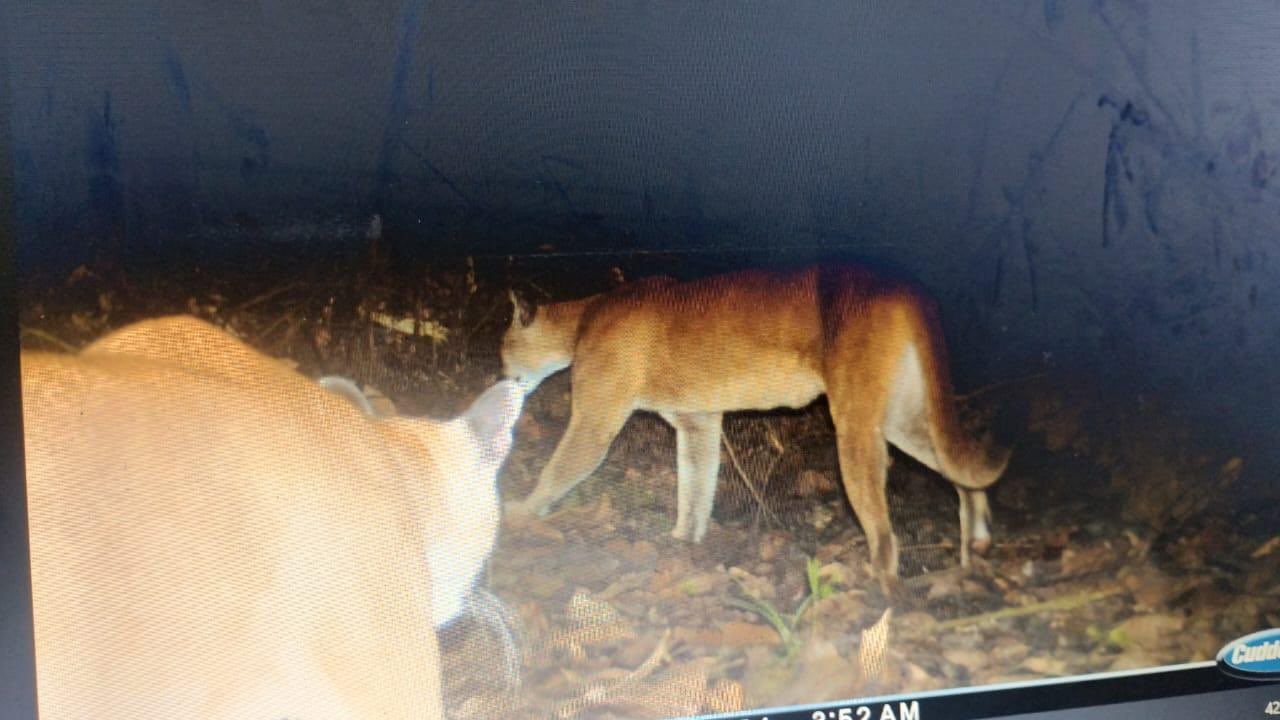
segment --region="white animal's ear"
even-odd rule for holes
[[[481,454],[487,463],[496,469],[505,459],[513,444],[513,429],[523,406],[524,393],[519,384],[511,380],[504,380],[487,389],[462,416],[477,443]]]
[[[514,290],[509,290],[509,295],[512,305],[512,322],[513,326],[525,327],[529,325],[533,317],[533,308],[518,297]]]
[[[353,380],[340,376],[331,375],[322,377],[318,380],[318,385],[345,398],[364,412],[367,416],[378,417],[379,413],[367,396]]]

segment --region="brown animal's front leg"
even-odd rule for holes
[[[677,520],[671,535],[676,538],[696,543],[701,541],[706,532],[712,510],[719,472],[722,417],[721,413],[685,413],[681,414],[663,414],[664,418],[674,426],[677,432]]]
[[[837,437],[841,475],[848,499],[866,535],[872,565],[879,574],[882,587],[887,595],[896,595],[899,590],[897,541],[892,529],[889,513],[886,489],[888,455],[886,445],[879,428],[857,428],[837,427]]]
[[[545,517],[552,505],[593,472],[604,459],[612,441],[630,414],[630,407],[608,407],[584,401],[578,402],[576,394],[570,422],[550,460],[542,472],[534,491],[523,502],[508,504],[508,512],[516,516],[533,514]]]

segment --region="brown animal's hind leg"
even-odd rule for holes
[[[554,504],[596,469],[606,456],[612,441],[625,423],[631,411],[629,405],[622,406],[614,402],[592,402],[594,394],[583,393],[581,400],[575,390],[571,419],[565,432],[532,493],[522,502],[509,505],[509,512],[516,515],[527,514],[546,515]]]
[[[885,416],[884,433],[887,440],[901,450],[953,482],[954,478],[947,476],[930,432],[931,421],[927,405],[927,385],[916,348],[908,346],[897,366]],[[955,484],[959,498],[961,542],[960,559],[961,567],[970,567],[972,551],[983,555],[990,544],[989,526],[990,512],[985,491],[966,490],[962,485]]]
[[[974,516],[973,500],[970,491],[960,486],[956,486],[959,499],[960,545],[960,563],[962,568],[968,568],[971,564],[972,527]]]
[[[851,428],[837,426],[837,437],[841,477],[850,503],[866,535],[872,564],[879,574],[882,587],[887,595],[897,592],[898,552],[897,541],[892,529],[889,513],[886,489],[888,456],[886,444],[878,428],[857,427]]]
[[[664,413],[663,417],[674,426],[677,432],[677,520],[671,535],[675,538],[696,543],[700,542],[705,534],[712,510],[719,471],[722,417],[721,413],[695,413],[673,414]]]
[[[957,486],[960,502],[961,554],[961,567],[968,568],[971,564],[971,556],[973,552],[984,555],[990,547],[991,541],[989,528],[990,512],[987,494],[983,491],[970,490]]]
[[[992,543],[990,526],[992,518],[988,495],[985,491],[975,492],[974,499],[976,511],[976,517],[974,549],[981,555],[985,555],[989,550]]]
[[[848,499],[866,535],[871,561],[886,595],[896,598],[901,595],[901,585],[898,581],[898,547],[891,523],[886,489],[888,461],[886,430],[887,412],[894,391],[895,371],[904,351],[900,325],[890,306],[873,306],[864,310],[858,322],[849,326],[831,342],[831,349],[824,360],[823,374],[831,413],[835,426],[841,477]]]

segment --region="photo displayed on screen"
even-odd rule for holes
[[[68,7],[13,12],[10,60],[24,416],[39,705],[46,718],[679,718],[1212,662],[1230,641],[1280,626],[1280,371],[1277,143],[1276,88],[1241,75],[1269,70],[1242,47],[1275,45],[1274,20],[1125,4],[938,7],[935,14],[861,6],[689,5],[671,13],[644,8],[418,6],[416,2],[227,15],[185,2],[147,5],[160,24],[108,3],[95,33]],[[1231,660],[1269,669],[1268,635]],[[918,705],[893,702],[890,716],[920,718]]]

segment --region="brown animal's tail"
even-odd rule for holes
[[[940,464],[942,473],[955,484],[971,490],[985,489],[994,483],[1005,470],[1011,453],[1008,449],[995,450],[972,436],[962,427],[957,413],[944,338],[936,307],[930,298],[917,296],[916,301],[910,305],[919,310],[910,314],[913,339],[926,384],[926,398],[930,436]]]

